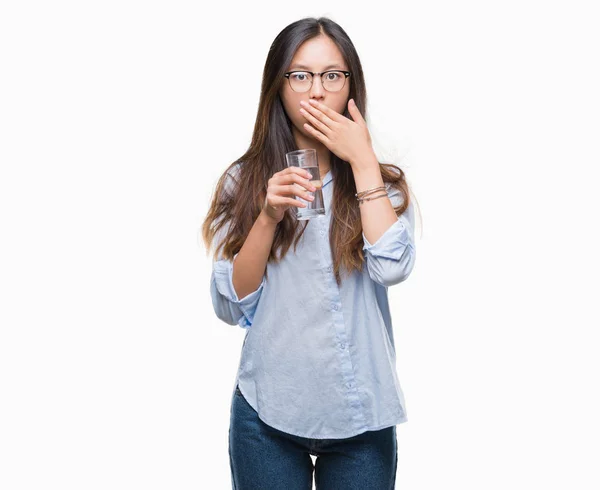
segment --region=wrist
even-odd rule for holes
[[[257,219],[257,221],[259,221],[262,226],[276,228],[278,221],[277,221],[272,218],[266,213],[265,209],[263,209],[259,215]]]
[[[351,166],[354,173],[358,173],[369,172],[375,169],[379,170],[379,163],[376,156],[373,151],[368,153],[364,153],[352,159],[348,162]]]
[[[356,190],[359,197],[364,196],[368,191],[372,191],[385,185],[382,177],[380,168],[377,162],[377,166],[373,166],[355,170],[353,173]]]

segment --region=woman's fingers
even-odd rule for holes
[[[290,183],[294,182],[302,186],[308,190],[308,191],[313,192],[316,190],[315,186],[311,183],[309,175],[306,170],[299,167],[288,167],[289,172],[281,177],[283,179],[281,183]]]
[[[307,207],[306,204],[292,196],[297,196],[307,201],[311,201],[315,198],[311,193],[318,189],[309,180],[307,171],[302,168],[292,166],[274,174],[270,180],[269,178],[266,201],[268,205],[274,208],[280,208],[283,206]]]
[[[273,194],[270,198],[267,194],[267,201],[271,206],[276,207],[287,205],[297,206],[302,207],[306,207],[306,205],[300,201],[294,198],[286,197],[282,195],[277,194]]]
[[[283,189],[282,192],[288,195],[292,194],[302,198],[306,200],[313,200],[314,196],[309,192],[306,191],[304,187],[295,183],[292,184],[280,186]]]

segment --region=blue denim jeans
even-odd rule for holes
[[[311,490],[314,475],[316,490],[385,490],[394,489],[397,465],[396,425],[375,431],[368,431],[346,439],[311,439],[285,433],[264,423],[236,386],[231,405],[229,436],[229,450],[232,486],[233,490]],[[317,457],[314,466],[311,458],[311,454]]]

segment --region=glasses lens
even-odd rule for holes
[[[324,88],[328,91],[334,92],[342,89],[345,83],[345,74],[340,71],[330,71],[322,75]]]
[[[290,74],[289,79],[290,85],[293,90],[297,92],[304,92],[309,90],[311,86],[312,82],[312,77],[310,73],[304,72],[294,72]]]

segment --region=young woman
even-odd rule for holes
[[[229,455],[234,489],[311,489],[313,472],[317,489],[394,489],[397,461],[396,425],[407,420],[403,393],[396,375],[395,346],[386,289],[407,279],[415,263],[413,208],[403,170],[395,166],[377,162],[365,120],[366,90],[360,61],[351,40],[340,26],[328,18],[306,18],[291,24],[278,34],[269,51],[264,70],[258,112],[250,148],[220,177],[203,229],[204,241],[216,248],[210,287],[215,314],[224,322],[247,329],[233,391],[229,435]],[[303,169],[286,166],[285,153],[302,148],[317,149],[326,214],[323,218],[297,221],[291,206],[304,206],[296,197],[308,199],[314,190]],[[317,456],[314,469],[310,454]]]

